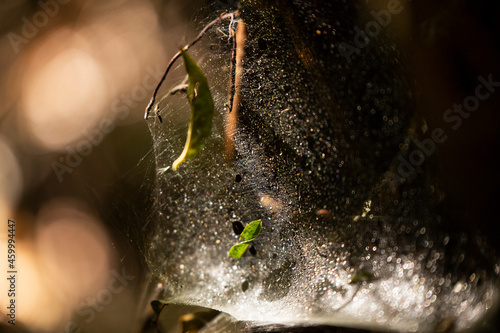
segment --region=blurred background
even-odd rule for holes
[[[2,314],[1,325],[5,325],[8,285],[4,276],[7,270],[7,219],[15,220],[17,284],[16,328],[25,328],[35,332],[49,331],[62,332],[126,332],[139,330],[146,305],[139,300],[147,292],[143,284],[147,283],[139,249],[141,227],[147,219],[153,169],[150,136],[143,114],[152,92],[171,57],[196,31],[200,13],[209,8],[200,1],[54,0],[35,1],[11,0],[0,3],[0,236],[1,252],[0,306]],[[8,328],[0,325],[0,332]]]
[[[6,259],[8,219],[16,221],[17,309],[16,328],[39,332],[134,332],[140,329],[151,287],[141,253],[144,247],[141,231],[150,214],[154,174],[150,134],[143,116],[144,109],[166,65],[179,46],[192,39],[201,27],[224,10],[234,8],[236,1],[168,0],[161,1],[117,0],[102,1],[88,0],[8,0],[0,3],[0,255],[0,312],[4,313],[7,305]],[[409,9],[395,18],[391,27],[414,78],[417,109],[416,118],[425,119],[428,128],[446,127],[441,116],[446,110],[473,93],[479,74],[500,82],[499,43],[500,5],[493,1],[449,1],[435,3],[428,1],[401,2]],[[470,221],[477,221],[474,227],[483,231],[493,247],[498,250],[497,214],[494,208],[498,203],[499,89],[457,130],[449,133],[449,139],[432,159],[436,163],[446,196],[441,203],[447,211],[455,211],[457,225],[469,228]],[[12,329],[1,316],[0,331]],[[372,1],[373,8],[384,8],[386,1]]]

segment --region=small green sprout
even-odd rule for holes
[[[228,257],[238,258],[237,259],[241,258],[246,251],[250,244],[254,239],[258,237],[262,229],[262,222],[260,219],[252,222],[247,225],[242,231],[239,239],[245,238],[245,241],[236,244],[232,246],[228,254]]]

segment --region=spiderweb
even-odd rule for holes
[[[292,324],[322,324],[402,331],[435,331],[439,325],[465,329],[477,322],[495,302],[498,267],[494,258],[480,238],[468,237],[466,233],[453,230],[451,221],[445,221],[434,207],[433,181],[424,167],[416,177],[409,179],[398,175],[398,156],[405,156],[414,149],[413,136],[411,87],[405,78],[395,46],[383,32],[349,62],[338,48],[342,42],[353,43],[355,25],[363,26],[367,19],[367,8],[338,2],[326,4],[319,10],[308,2],[276,1],[274,6],[242,1],[241,15],[247,30],[238,121],[234,135],[234,152],[228,150],[227,111],[232,45],[228,37],[236,22],[222,21],[208,31],[202,42],[188,51],[207,75],[216,107],[213,132],[199,156],[182,164],[175,173],[169,167],[183,149],[190,113],[186,97],[181,94],[169,96],[158,104],[163,123],[153,116],[148,121],[153,138],[156,167],[156,215],[152,222],[147,259],[152,270],[164,283],[165,301],[214,308],[257,326],[269,323]],[[228,258],[228,250],[239,240],[232,227],[233,222],[247,223],[262,218],[263,232],[254,242],[256,254],[247,253],[240,259]],[[166,91],[182,82],[186,76],[180,59],[164,84]]]

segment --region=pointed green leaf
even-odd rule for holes
[[[262,223],[260,219],[252,222],[247,225],[242,232],[240,236],[240,239],[244,238],[246,242],[247,241],[251,241],[257,237],[260,233],[262,229]]]
[[[241,258],[246,251],[249,246],[249,242],[241,242],[243,243],[239,243],[232,246],[228,254],[229,257],[237,258],[237,259]]]
[[[203,149],[204,139],[211,135],[214,111],[214,104],[207,80],[203,72],[193,59],[188,55],[186,51],[181,50],[181,53],[189,79],[187,90],[187,95],[191,110],[191,117],[184,149],[180,156],[172,163],[172,170],[176,171],[180,163],[186,160],[194,157]]]

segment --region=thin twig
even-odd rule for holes
[[[182,51],[186,51],[200,40],[209,28],[210,28],[214,25],[223,20],[229,18],[234,19],[234,17],[239,15],[238,11],[233,11],[235,12],[221,14],[218,18],[214,20],[204,27],[198,35],[191,43],[184,46],[181,50],[176,53],[170,61],[163,75],[155,89],[149,103],[146,108],[144,118],[147,120],[149,117],[150,112],[155,102],[157,94],[169,71],[172,66],[175,62],[180,56]]]

